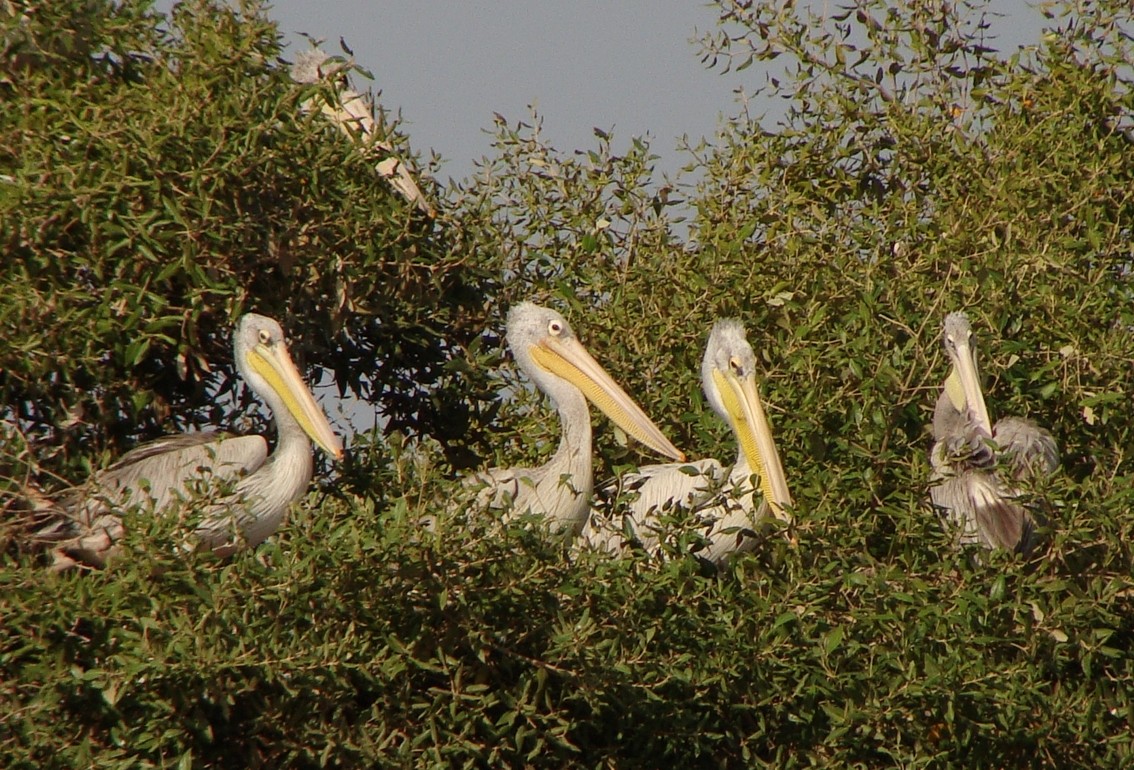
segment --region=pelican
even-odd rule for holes
[[[757,526],[769,513],[777,519],[790,522],[789,509],[793,504],[781,463],[756,386],[756,359],[740,322],[723,318],[712,327],[702,365],[702,384],[711,407],[727,423],[738,441],[738,455],[730,471],[714,458],[691,463],[675,463],[646,466],[621,478],[604,490],[601,496],[614,499],[623,491],[633,491],[638,497],[626,505],[622,520],[596,509],[582,538],[595,547],[617,552],[627,531],[647,550],[658,544],[659,529],[658,515],[677,506],[693,511],[705,528],[709,545],[697,555],[720,567],[734,554],[750,550],[756,543],[754,536]]]
[[[528,513],[543,517],[551,528],[573,537],[581,531],[587,519],[593,490],[591,425],[587,399],[593,403],[628,434],[664,456],[680,460],[685,459],[642,410],[587,352],[563,317],[553,310],[523,301],[508,314],[506,339],[518,366],[556,406],[563,433],[557,450],[547,463],[537,468],[491,469],[474,477],[474,481],[484,485],[477,502],[490,508],[507,509],[510,516]]]
[[[342,458],[342,446],[291,359],[281,326],[272,318],[250,313],[241,317],[234,336],[235,365],[247,384],[272,409],[279,437],[275,452],[269,457],[267,441],[260,435],[232,436],[217,432],[179,433],[141,445],[82,485],[65,493],[54,521],[32,537],[40,542],[53,542],[56,571],[77,565],[104,566],[124,532],[121,510],[140,507],[160,513],[185,500],[199,499],[203,488],[211,491],[195,534],[200,543],[223,557],[260,543],[279,528],[291,503],[303,495],[313,475],[313,452],[308,438],[337,460]]]
[[[318,107],[315,99],[310,99],[301,104],[301,111],[308,112],[318,109],[352,140],[356,138],[364,145],[375,149],[386,156],[376,167],[378,174],[384,178],[408,201],[432,219],[435,215],[434,209],[422,193],[414,178],[416,172],[410,162],[397,156],[395,146],[381,138],[381,132],[374,118],[374,109],[369,99],[350,88],[343,73],[350,65],[334,63],[329,55],[317,47],[299,53],[291,71],[292,80],[301,84],[329,83],[335,94]]]
[[[1030,510],[1019,500],[1018,484],[1055,471],[1059,463],[1058,450],[1052,434],[1027,418],[1005,417],[992,426],[981,389],[972,330],[967,316],[962,312],[952,312],[944,319],[943,342],[952,367],[936,404],[933,422],[934,444],[930,453],[932,472],[931,503],[958,529],[961,543],[978,543],[989,549],[1002,548],[1028,554],[1036,543],[1035,521]]]

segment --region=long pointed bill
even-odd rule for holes
[[[248,352],[247,359],[249,366],[268,382],[269,386],[279,395],[288,410],[312,441],[337,460],[341,460],[343,455],[342,445],[338,437],[333,431],[325,415],[315,402],[314,398],[285,348],[258,345]]]
[[[967,342],[956,342],[955,348],[956,352],[953,363],[955,375],[961,387],[965,402],[965,407],[970,413],[975,423],[984,430],[987,437],[992,438],[992,427],[980,384],[975,358],[975,353]]]
[[[676,448],[633,400],[591,356],[576,339],[561,340],[548,337],[529,349],[533,361],[545,370],[566,380],[581,390],[588,399],[629,435],[660,454],[683,463],[686,456]]]
[[[735,428],[743,452],[760,477],[761,492],[776,517],[785,520],[790,520],[790,515],[783,509],[793,505],[780,458],[752,375],[740,378],[733,374],[714,369],[712,374],[724,406]]]

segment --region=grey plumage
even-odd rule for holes
[[[331,100],[306,100],[301,107],[306,111],[315,109],[316,101],[320,101],[319,110],[331,120],[349,137],[357,137],[384,158],[375,166],[379,175],[387,180],[404,198],[430,217],[435,215],[434,209],[422,193],[415,179],[416,170],[409,161],[399,157],[394,146],[380,137],[370,100],[349,87],[344,71],[349,67],[344,64],[335,64],[329,55],[317,47],[299,53],[291,70],[292,80],[302,84],[330,83],[335,94]]]
[[[1058,450],[1053,435],[1030,420],[1007,416],[991,426],[980,387],[974,340],[967,315],[956,311],[946,317],[943,334],[945,348],[953,367],[936,404],[933,423],[934,443],[930,453],[932,503],[956,530],[961,543],[976,543],[988,548],[1003,548],[1029,554],[1035,546],[1038,512],[1024,503],[1020,488],[1057,469],[1059,463]]]

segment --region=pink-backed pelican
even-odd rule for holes
[[[961,543],[978,543],[987,548],[1002,548],[1028,554],[1036,543],[1036,522],[1032,513],[1019,499],[1018,484],[1055,471],[1059,463],[1057,446],[1051,433],[1026,418],[1005,417],[992,426],[980,385],[973,334],[968,318],[963,312],[952,312],[944,319],[943,343],[952,366],[936,404],[933,421],[934,444],[930,453],[932,472],[931,502],[957,530]]]
[[[35,541],[52,544],[56,570],[82,564],[101,567],[114,552],[124,530],[122,512],[131,508],[165,512],[181,501],[206,500],[195,534],[201,545],[223,556],[260,543],[276,531],[283,521],[291,503],[302,497],[313,475],[312,440],[335,459],[342,459],[342,446],[291,359],[281,326],[272,318],[250,313],[240,319],[234,337],[236,368],[253,391],[270,406],[277,426],[278,444],[270,457],[264,436],[233,436],[218,432],[179,433],[141,445],[124,455],[120,460],[62,496],[52,521],[32,535]]]
[[[776,446],[756,386],[756,359],[740,322],[727,319],[717,321],[711,332],[702,364],[702,384],[711,407],[728,424],[738,441],[738,456],[730,471],[715,459],[645,466],[615,482],[600,495],[615,502],[614,510],[594,510],[582,539],[596,547],[618,552],[628,531],[634,540],[649,550],[658,544],[660,515],[677,506],[694,512],[702,527],[708,545],[696,555],[719,566],[735,554],[750,550],[755,545],[760,523],[769,515],[790,522],[789,509],[793,504]],[[622,493],[636,498],[624,504],[617,502]]]
[[[587,520],[593,488],[592,463],[592,437],[588,399],[628,434],[660,454],[677,460],[685,457],[585,349],[561,314],[525,301],[512,308],[507,319],[507,341],[518,366],[556,406],[563,433],[557,450],[550,460],[540,467],[491,469],[477,475],[473,480],[484,485],[478,498],[480,505],[509,511],[509,516],[528,513],[544,517],[550,529],[573,537],[581,531]]]

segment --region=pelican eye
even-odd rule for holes
[[[552,319],[548,324],[548,333],[557,337],[563,332],[563,325],[560,321]]]
[[[743,375],[743,367],[741,362],[739,358],[735,356],[729,358],[729,365],[735,374],[739,375]]]
[[[258,333],[259,343],[266,345],[271,342],[271,333],[266,329],[261,329]]]

